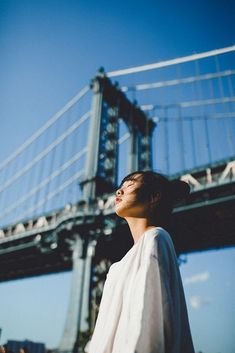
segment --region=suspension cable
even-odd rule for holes
[[[57,138],[45,149],[40,153],[31,161],[26,165],[25,164],[24,168],[19,171],[10,179],[0,188],[0,192],[1,192],[7,188],[23,175],[50,152],[74,131],[84,122],[85,122],[90,115],[90,111],[88,111],[76,122],[71,126],[62,134]]]
[[[133,90],[138,91],[144,90],[155,89],[166,87],[180,85],[178,84],[183,84],[192,83],[196,81],[208,80],[216,78],[221,77],[231,76],[235,74],[235,70],[227,70],[219,72],[204,74],[202,75],[185,77],[180,79],[176,79],[158,82],[143,84],[138,84],[134,86],[124,86],[120,89],[124,92],[133,91]]]
[[[228,144],[232,152],[234,151],[234,147],[233,140],[231,133],[231,130],[228,124],[230,122],[227,122],[225,128],[226,126],[226,130],[228,138]],[[222,78],[220,77],[218,77],[219,88],[220,94],[222,97],[223,99],[225,96],[223,84]],[[215,56],[215,60],[217,72],[218,71],[220,70],[220,65],[218,56]],[[224,104],[223,106],[225,111],[229,112],[229,108],[227,104],[226,105]]]
[[[0,171],[5,167],[21,153],[31,144],[39,137],[51,126],[66,112],[84,96],[89,90],[89,86],[86,86],[76,95],[62,108],[56,113],[40,128],[32,135],[17,149],[8,157],[0,164]]]
[[[76,154],[69,160],[52,173],[51,175],[46,178],[38,185],[32,189],[26,194],[19,199],[8,207],[4,211],[0,216],[0,219],[2,219],[11,212],[17,208],[21,205],[28,199],[34,195],[37,192],[44,187],[59,175],[62,173],[83,156],[87,151],[87,146],[80,151]]]
[[[16,223],[20,221],[42,206],[44,204],[54,197],[79,178],[84,172],[84,170],[81,170],[68,179],[56,189],[49,193],[46,197],[42,199],[35,205],[31,207],[21,214],[19,216],[15,222]]]
[[[207,114],[200,115],[196,116],[185,116],[184,115],[183,120],[204,120],[205,118],[214,120],[231,118],[235,118],[235,111],[233,112],[225,113]],[[180,121],[179,117],[175,118],[170,120],[165,117],[154,116],[153,119],[156,122],[173,122]]]
[[[130,138],[130,133],[128,132],[123,135],[123,136],[118,139],[118,143],[119,145],[123,143]]]
[[[113,77],[131,74],[156,69],[188,62],[201,59],[230,52],[235,51],[235,45],[227,47],[213,50],[197,54],[193,54],[188,56],[182,57],[177,58],[151,64],[144,65],[130,68],[126,69],[117,70],[108,72],[107,75],[109,77]]]
[[[180,102],[176,104],[173,104],[173,106],[177,105],[181,107],[182,108],[186,108],[194,106],[206,105],[215,104],[221,104],[231,102],[235,102],[235,97],[226,97],[222,98],[219,98],[202,100],[198,100],[190,101]],[[151,104],[147,104],[145,105],[141,105],[140,108],[145,111],[147,111],[152,110],[156,108],[156,105]],[[168,106],[170,106],[169,104]]]
[[[164,107],[165,117],[164,131],[165,137],[164,135],[165,147],[165,151],[166,169],[167,175],[169,175],[170,171],[170,160],[169,155],[170,157],[169,149],[170,145],[169,132],[168,122],[170,121],[168,114],[168,107]],[[153,119],[154,121],[154,118]]]

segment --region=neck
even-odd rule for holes
[[[128,217],[126,218],[125,218],[129,226],[134,242],[135,243],[137,242],[144,232],[148,230],[157,227],[151,223],[153,222],[146,218],[136,218]]]

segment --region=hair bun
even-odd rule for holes
[[[183,199],[187,198],[187,197],[190,193],[190,188],[189,184],[183,181],[179,180],[172,180],[171,182],[170,180],[170,185],[172,197],[173,201],[179,201]]]

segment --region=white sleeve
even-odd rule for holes
[[[135,349],[132,353],[165,353],[164,326],[163,299],[162,301],[161,281],[159,267],[157,261],[151,256],[146,275],[144,290],[144,294],[142,298],[143,302],[142,304],[133,302],[133,309],[136,310],[138,304],[142,306],[141,314],[139,318],[140,325],[138,329],[138,338],[135,345]]]
[[[194,351],[188,319],[182,284],[173,244],[167,242],[163,239],[156,239],[154,250],[150,257],[146,273],[144,292],[142,299],[142,310],[140,320],[140,324],[137,341],[133,353],[193,353]]]

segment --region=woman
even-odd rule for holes
[[[116,201],[115,210],[117,215],[124,218],[128,223],[135,244],[120,261],[111,265],[105,283],[99,312],[92,338],[89,345],[89,353],[194,353],[182,283],[173,244],[169,234],[164,228],[169,220],[174,202],[178,199],[186,197],[190,190],[189,185],[181,181],[171,182],[160,174],[149,171],[141,172],[137,171],[125,177],[116,193]]]

